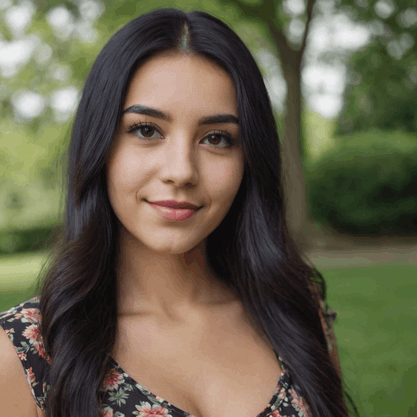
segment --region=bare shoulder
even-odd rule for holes
[[[29,387],[24,369],[9,338],[3,328],[0,327],[0,408],[2,417],[43,417],[44,414],[38,414],[38,408]]]

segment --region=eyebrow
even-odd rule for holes
[[[123,111],[123,114],[130,113],[141,114],[146,115],[164,120],[171,122],[172,120],[171,116],[157,109],[152,108],[141,104],[137,104],[129,107]],[[215,124],[220,123],[230,123],[239,124],[239,119],[235,115],[229,114],[217,114],[200,118],[197,125]]]

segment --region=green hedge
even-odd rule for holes
[[[318,222],[326,224],[341,232],[362,235],[417,235],[417,136],[400,132],[382,132],[375,129],[367,132],[343,137],[337,146],[327,152],[320,159],[306,167],[306,178],[308,186],[310,207],[313,218]]]
[[[8,230],[0,231],[0,254],[8,254],[13,253],[34,251],[43,250],[47,248],[58,230],[54,225],[49,225],[51,226],[35,227],[25,230]]]

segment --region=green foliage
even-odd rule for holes
[[[337,127],[337,134],[343,134],[367,130],[374,127],[386,130],[399,129],[411,132],[417,132],[417,43],[417,0],[379,1],[377,6],[375,1],[360,1],[342,0],[341,5],[357,22],[365,23],[372,34],[372,42],[362,50],[355,53],[351,58],[348,65],[348,79],[344,99],[345,103],[343,111],[338,120]]]
[[[335,130],[335,119],[326,119],[314,112],[305,110],[302,114],[302,131],[304,138],[303,148],[305,152],[303,156],[305,162],[317,160],[319,157],[335,144],[334,130]]]
[[[417,141],[414,135],[397,132],[388,133],[376,130],[353,135],[324,154],[317,160],[309,164],[306,173],[312,217],[318,222],[327,224],[341,232],[363,235],[374,235],[378,234],[395,235],[417,234]]]
[[[48,248],[51,242],[52,236],[56,225],[52,224],[48,226],[35,226],[29,229],[21,230],[16,229],[0,231],[0,254],[42,251]]]
[[[351,83],[346,92],[346,100],[344,110],[339,118],[337,133],[341,134],[369,129],[371,127],[377,127],[384,130],[401,129],[411,132],[417,132],[417,54],[408,54],[400,60],[394,59],[388,54],[384,45],[376,44],[354,55],[350,63]]]
[[[60,162],[65,136],[67,132],[67,126],[62,124],[57,125],[44,123],[38,128],[36,134],[27,124],[19,124],[10,120],[4,120],[2,124],[2,134],[0,138],[0,230],[21,229],[30,229],[34,224],[41,225],[48,225],[57,222],[59,213],[60,196],[63,170],[64,168]]]

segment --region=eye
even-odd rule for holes
[[[157,127],[153,124],[149,122],[139,122],[141,123],[136,123],[129,127],[127,131],[129,133],[133,133],[141,139],[148,140],[157,139],[161,139],[162,136]],[[215,131],[208,134],[202,141],[211,146],[221,148],[225,148],[230,147],[234,145],[236,141],[228,132],[222,131]],[[156,133],[160,135],[159,137],[153,137]]]
[[[152,123],[146,122],[141,122],[133,125],[129,127],[127,132],[130,133],[134,133],[141,139],[149,140],[154,139],[159,139],[162,137],[153,137],[156,132],[160,135],[161,135],[158,129]]]
[[[205,142],[211,146],[222,148],[229,147],[230,147],[235,144],[235,141],[233,137],[228,133],[224,131],[216,131],[214,132],[209,134],[202,140],[208,142]]]

